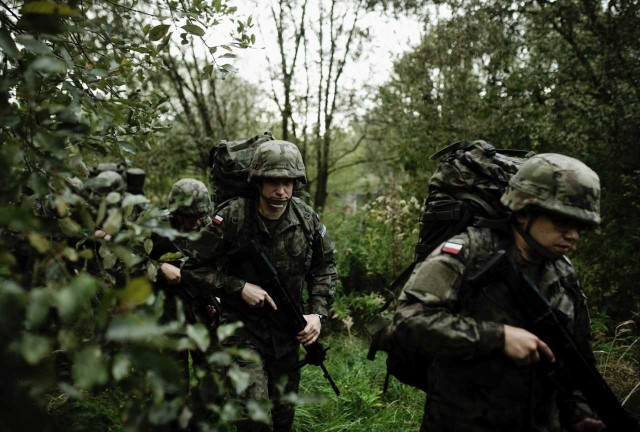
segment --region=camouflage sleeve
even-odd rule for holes
[[[182,278],[188,284],[210,291],[213,295],[223,298],[232,295],[238,295],[244,286],[245,280],[226,274],[228,238],[233,231],[231,212],[235,209],[230,206],[223,209],[217,214],[215,219],[201,231],[199,239],[192,242],[189,252],[189,257],[182,269]]]
[[[470,357],[485,354],[504,347],[504,325],[495,322],[479,321],[459,313],[460,291],[465,272],[465,260],[469,254],[469,237],[463,234],[455,239],[456,244],[462,245],[462,250],[457,256],[442,251],[443,247],[439,247],[424,261],[417,265],[399,298],[399,305],[394,316],[394,334],[399,343],[414,347],[420,354],[434,357]]]
[[[308,309],[310,313],[315,313],[327,316],[330,308],[333,303],[335,292],[335,288],[337,281],[337,272],[334,257],[335,246],[332,240],[328,237],[326,227],[320,223],[319,219],[316,214],[314,217],[314,241],[312,245],[312,251],[311,264],[306,276],[309,299]]]

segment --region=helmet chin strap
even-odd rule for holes
[[[529,233],[532,226],[537,216],[533,213],[530,213],[529,218],[526,225],[524,229],[520,226],[517,222],[513,224],[516,230],[522,237],[526,242],[530,249],[536,254],[548,260],[555,261],[563,256],[560,254],[554,253],[549,251],[545,248],[532,237]]]

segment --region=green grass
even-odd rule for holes
[[[392,378],[387,393],[382,393],[386,370],[384,353],[380,353],[374,362],[366,360],[368,346],[365,341],[357,337],[350,338],[346,335],[336,334],[323,338],[322,343],[331,347],[325,364],[341,392],[341,396],[336,397],[319,367],[307,366],[303,368],[294,428],[298,432],[321,431],[375,432],[418,430],[422,415],[424,402],[424,393],[403,385]],[[80,400],[69,400],[50,410],[56,430],[75,431],[117,432],[123,430],[122,408],[129,396],[115,387],[95,395],[87,394]]]
[[[323,376],[320,368],[311,366],[303,367],[300,389],[300,396],[319,396],[320,400],[312,400],[297,407],[294,429],[300,432],[319,430],[326,432],[331,431],[370,432],[418,430],[422,416],[424,403],[424,393],[400,383],[392,378],[387,393],[382,393],[386,370],[384,353],[379,354],[374,362],[366,360],[367,344],[361,339],[335,335],[322,340],[323,344],[331,346],[326,365],[342,394],[337,398]]]

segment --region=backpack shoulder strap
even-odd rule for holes
[[[221,214],[228,220],[224,227],[225,242],[229,244],[239,235],[247,224],[248,217],[250,217],[251,200],[243,198],[236,197],[224,201],[215,207],[213,214],[215,220],[215,217]]]
[[[298,197],[293,197],[291,200],[292,208],[296,215],[300,221],[305,234],[311,245],[315,238],[315,225],[313,220],[314,216],[317,220],[317,224],[320,225],[319,219],[317,215],[313,209],[306,204]]]

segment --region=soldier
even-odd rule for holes
[[[558,313],[564,318],[582,350],[591,356],[589,318],[573,267],[564,255],[576,248],[581,230],[600,223],[599,206],[600,187],[598,176],[581,161],[557,154],[541,154],[528,159],[512,179],[500,201],[513,212],[510,232],[471,227],[450,239],[417,266],[403,290],[393,324],[397,343],[415,348],[428,366],[427,402],[421,430],[430,432],[453,431],[489,432],[502,431],[599,431],[605,424],[595,419],[578,390],[560,392],[535,365],[542,360],[555,362],[555,354],[538,336],[524,329],[526,321],[509,289],[504,271],[485,268],[499,248],[504,249],[516,268],[536,283]],[[490,276],[481,278],[479,283],[471,283],[480,270]]]
[[[168,321],[176,318],[175,304],[176,296],[184,302],[186,319],[192,324],[198,322],[197,315],[202,305],[198,303],[202,300],[197,286],[188,286],[182,281],[181,274],[182,263],[186,260],[190,241],[185,237],[170,238],[158,235],[152,236],[153,248],[150,254],[150,258],[157,261],[161,261],[158,271],[158,278],[156,285],[169,296],[167,303],[169,307],[165,309],[163,320]],[[205,185],[200,181],[190,178],[180,179],[173,184],[169,196],[169,213],[167,217],[172,228],[184,233],[197,231],[210,222],[211,202],[209,193]],[[162,258],[170,255],[170,258]],[[211,320],[207,319],[206,324]]]
[[[159,263],[157,277],[153,287],[165,293],[166,297],[160,322],[165,323],[176,320],[178,316],[178,300],[182,306],[185,320],[188,324],[203,324],[211,330],[215,327],[216,319],[219,315],[219,303],[215,298],[202,290],[196,285],[189,285],[181,278],[181,268],[186,259],[191,241],[186,237],[172,237],[156,234],[151,237],[153,246],[148,258]],[[202,182],[191,178],[178,179],[172,186],[169,196],[169,210],[163,219],[168,220],[171,227],[185,234],[196,231],[210,222],[212,206],[208,190]],[[190,390],[189,353],[191,357],[193,366],[206,371],[208,367],[205,352],[194,350],[192,351],[176,351],[175,356],[182,370],[182,379],[179,384],[177,393],[167,395],[167,399],[171,400],[181,395],[187,395],[191,410],[194,414],[192,422],[200,421],[206,414],[201,400],[193,396]],[[183,430],[174,421],[171,425],[172,430]]]
[[[244,326],[223,342],[224,346],[240,347],[256,354],[257,361],[243,361],[239,366],[251,375],[251,385],[240,397],[246,400],[272,400],[271,427],[244,419],[237,425],[240,431],[274,430],[279,431],[291,431],[294,415],[294,406],[279,401],[283,394],[297,391],[301,372],[294,367],[298,361],[299,342],[308,346],[318,338],[324,320],[332,303],[337,276],[333,255],[334,247],[316,213],[293,193],[296,182],[306,183],[305,168],[299,150],[290,142],[274,140],[260,145],[256,150],[250,166],[249,181],[256,185],[258,196],[251,199],[237,198],[230,201],[215,213],[212,223],[204,230],[182,277],[207,285],[215,295],[221,297],[223,323],[242,321]],[[251,241],[263,252],[276,269],[285,288],[295,303],[302,307],[305,281],[309,295],[305,318],[308,325],[295,337],[275,325],[269,317],[269,311],[279,307],[260,284],[247,282],[255,272],[248,260],[230,261],[227,253]]]

